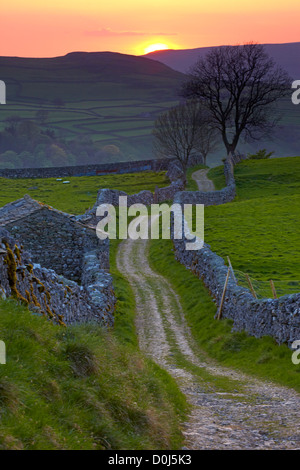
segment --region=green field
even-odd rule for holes
[[[0,340],[5,341],[7,350],[7,364],[0,367],[0,450],[41,450],[164,449],[181,449],[183,441],[180,425],[189,408],[184,397],[173,380],[168,374],[139,352],[134,322],[135,304],[131,288],[116,268],[116,252],[118,241],[112,241],[110,250],[111,270],[117,300],[114,329],[106,333],[101,327],[93,325],[72,326],[65,328],[53,325],[44,318],[33,314],[13,300],[0,301]],[[53,180],[1,180],[2,203],[21,197],[31,184],[39,185],[36,197],[65,211],[75,208],[82,214],[88,201],[93,206],[98,187],[109,187],[121,189],[131,193],[146,188],[154,190],[155,186],[167,184],[163,173],[144,172],[139,174],[76,178],[71,178],[71,185],[62,185]]]
[[[244,273],[248,273],[252,279],[259,296],[272,297],[269,280],[273,279],[278,295],[296,292],[300,292],[300,232],[298,222],[300,218],[300,157],[253,161],[255,160],[244,161],[235,167],[235,172],[237,187],[237,197],[234,202],[219,206],[213,206],[205,208],[205,240],[211,248],[225,259],[229,256],[233,265],[234,269],[242,272],[237,274],[241,281],[246,286]],[[209,175],[214,181],[219,190],[224,184],[223,167],[210,170]]]
[[[0,367],[0,403],[1,409],[0,432],[0,450],[91,450],[114,449],[177,449],[183,444],[179,423],[187,408],[186,402],[173,380],[168,374],[142,355],[133,343],[127,341],[127,330],[131,328],[130,339],[135,337],[131,320],[134,313],[134,304],[126,286],[116,312],[116,332],[106,332],[99,326],[74,326],[66,328],[54,325],[42,317],[38,317],[12,300],[0,302],[0,322],[1,340],[5,340],[7,351],[7,364]],[[117,321],[119,317],[127,324],[124,334],[124,326]],[[118,295],[121,287],[116,286]]]
[[[194,338],[201,349],[201,352],[218,361],[219,364],[238,370],[291,387],[300,392],[300,366],[292,364],[291,357],[291,349],[285,344],[279,346],[273,338],[266,336],[258,339],[248,335],[244,331],[240,332],[232,331],[233,321],[228,319],[215,320],[216,306],[209,294],[202,281],[183,266],[175,260],[172,244],[169,240],[152,240],[150,248],[150,263],[152,268],[166,277],[178,294],[185,316]],[[216,386],[220,377],[214,377],[212,387]],[[201,373],[205,373],[205,369],[201,369]],[[235,389],[239,384],[235,383]],[[209,384],[209,378],[206,379]]]
[[[133,194],[143,190],[149,190],[154,192],[156,186],[161,187],[166,186],[170,183],[165,176],[165,172],[152,172],[148,171],[139,173],[97,176],[64,178],[71,184],[64,184],[54,178],[40,179],[12,179],[0,178],[0,207],[6,204],[22,197],[26,194],[39,201],[50,205],[59,210],[73,214],[82,214],[95,204],[98,190],[105,188],[123,190],[129,194]]]
[[[13,115],[36,121],[36,112],[40,110],[48,111],[48,115],[42,127],[54,130],[59,137],[69,140],[79,136],[106,145],[112,144],[118,146],[124,160],[136,160],[152,158],[152,144],[150,136],[154,121],[159,114],[178,103],[178,90],[184,75],[169,68],[162,64],[145,58],[111,53],[76,53],[52,59],[27,59],[0,57],[1,79],[5,81],[7,86],[7,104],[0,109],[0,131],[4,129],[6,118]]]

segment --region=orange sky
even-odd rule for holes
[[[242,43],[252,41],[262,43],[300,42],[299,24],[300,12],[300,0],[277,1],[273,0],[209,0],[205,2],[200,0],[82,0],[11,0],[1,6],[0,55],[9,55],[39,57],[48,57],[62,55],[72,51],[102,51],[107,50],[131,54],[143,54],[146,47],[155,43],[162,43],[171,48],[191,48],[214,45]]]

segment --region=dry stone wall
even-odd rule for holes
[[[97,208],[102,204],[110,204],[116,207],[119,205],[119,197],[127,197],[127,206],[139,203],[148,206],[155,203],[159,204],[167,201],[171,201],[178,192],[184,188],[184,182],[180,179],[172,182],[169,186],[156,189],[155,193],[145,190],[135,194],[129,195],[124,191],[109,189],[103,189],[99,190],[96,203],[92,209],[84,214],[76,217],[76,220],[84,224],[88,224],[92,226],[97,226],[98,218],[96,215]]]
[[[0,177],[11,178],[66,178],[74,176],[91,176],[113,174],[132,173],[146,171],[161,171],[168,170],[170,163],[176,163],[176,159],[172,158],[161,158],[159,159],[155,159],[135,161],[116,162],[97,164],[60,167],[38,168],[6,169],[0,169]],[[203,162],[203,158],[199,155],[193,157],[190,162],[190,167]]]
[[[26,305],[37,314],[42,315],[57,324],[65,325],[77,323],[94,322],[99,323],[104,326],[113,326],[113,316],[115,305],[115,298],[112,286],[112,279],[109,273],[101,270],[98,255],[96,251],[85,252],[82,274],[81,285],[58,274],[53,269],[47,269],[33,262],[29,253],[24,251],[21,245],[5,230],[0,227],[0,294],[2,298],[12,297]]]
[[[215,205],[219,205],[230,202],[235,198],[236,194],[236,186],[234,177],[233,162],[230,160],[226,160],[224,167],[224,171],[226,182],[226,187],[218,191],[202,192],[204,191],[182,191],[175,195],[174,202],[181,204],[202,204],[206,206]]]
[[[91,247],[98,244],[98,249],[103,252],[103,261],[102,266],[107,269],[109,267],[104,245],[100,243],[95,234],[94,230],[81,226],[69,217],[56,211],[52,211],[45,207],[28,216],[9,223],[5,225],[6,229],[17,239],[21,240],[26,250],[31,251],[33,263],[40,263],[43,267],[53,269],[59,274],[64,276],[69,279],[76,281],[80,281],[84,253]]]
[[[136,161],[106,163],[100,164],[59,167],[39,168],[7,169],[0,169],[0,177],[11,178],[66,178],[74,176],[92,176],[110,174],[115,174],[130,173],[146,171],[160,171],[167,170],[171,159],[163,158],[165,159],[156,159]]]
[[[256,337],[261,337],[266,335],[271,336],[280,344],[285,342],[289,345],[295,340],[300,340],[300,294],[287,295],[277,299],[268,299],[258,300],[254,298],[248,289],[238,286],[230,275],[226,292],[225,299],[222,310],[222,316],[233,320],[233,330],[240,331],[244,330]],[[185,250],[185,244],[180,240],[174,240],[175,253],[176,259],[184,265],[200,278],[201,278],[219,307],[221,299],[228,269],[225,265],[224,260],[219,256],[210,250],[210,246],[206,245],[200,250],[194,252]]]
[[[231,275],[229,279],[222,309],[222,315],[233,320],[233,330],[238,331],[244,330],[249,334],[256,337],[261,337],[267,335],[273,337],[279,344],[286,343],[290,346],[294,340],[300,340],[300,293],[296,294],[283,296],[278,299],[255,299],[248,289],[238,286]],[[219,307],[228,270],[222,258],[212,251],[206,243],[201,250],[193,251],[186,250],[184,240],[173,240],[176,259],[190,270],[202,280]],[[199,203],[207,205],[220,204],[233,200],[235,193],[235,187],[233,166],[234,162],[230,161],[225,163],[224,169],[227,185],[224,190],[207,193],[195,192],[184,192],[176,194],[174,202],[195,204]]]

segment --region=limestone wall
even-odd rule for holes
[[[91,176],[111,174],[133,173],[147,171],[163,171],[168,169],[171,162],[176,162],[176,159],[168,158],[162,158],[160,159],[155,159],[134,161],[118,162],[105,163],[86,165],[69,166],[61,167],[37,168],[7,169],[0,169],[0,177],[11,178],[66,178],[74,176]],[[202,156],[194,156],[190,162],[190,167],[203,162]]]
[[[160,171],[167,170],[171,159],[164,158],[166,159],[158,159],[135,161],[106,163],[100,164],[59,167],[41,168],[7,169],[0,169],[0,177],[11,178],[66,178],[74,176],[92,176],[106,174],[111,174],[130,173],[146,171]]]
[[[162,203],[166,201],[172,201],[175,195],[184,188],[184,182],[180,179],[172,182],[169,186],[156,189],[155,193],[145,190],[135,194],[129,195],[124,191],[109,189],[103,189],[99,190],[96,203],[92,209],[88,211],[83,215],[78,216],[74,219],[84,224],[88,224],[92,226],[97,226],[98,218],[96,215],[97,208],[102,204],[110,204],[116,207],[119,205],[119,196],[127,196],[127,207],[137,203],[139,203],[148,206],[155,203]]]
[[[232,328],[237,331],[246,330],[251,336],[260,337],[267,335],[274,337],[279,344],[284,343],[290,344],[295,340],[300,339],[300,294],[287,295],[276,299],[268,299],[258,300],[254,298],[248,289],[238,286],[230,276],[226,293],[225,300],[222,311],[224,317],[232,319],[234,323]],[[175,255],[178,260],[200,278],[201,278],[215,300],[217,305],[219,306],[228,269],[225,265],[224,260],[219,256],[210,250],[210,246],[206,245],[200,250],[194,252],[185,250],[185,245],[183,241],[174,239]]]
[[[181,191],[175,195],[174,202],[182,204],[203,204],[206,206],[215,205],[219,205],[230,202],[235,198],[236,194],[236,186],[234,176],[233,162],[231,160],[227,160],[224,165],[224,171],[226,182],[226,187],[220,190],[212,191],[208,192],[198,191]]]
[[[295,340],[300,339],[300,293],[296,294],[283,296],[278,299],[268,299],[256,300],[248,289],[238,286],[230,275],[222,311],[223,316],[233,320],[233,329],[237,331],[245,330],[254,337],[271,336],[280,344],[285,342],[289,345]],[[203,281],[218,306],[220,304],[228,268],[225,264],[223,259],[211,250],[209,246],[205,244],[201,250],[195,251],[189,251],[185,249],[185,241],[179,240],[174,240],[175,255],[177,260],[189,269]],[[198,191],[192,192],[186,191],[176,194],[174,202],[195,204],[200,203],[207,205],[227,203],[235,198],[235,186],[233,168],[234,162],[230,161],[225,164],[224,169],[227,185],[223,190],[204,193]]]
[[[81,285],[58,274],[53,269],[47,269],[33,262],[29,253],[24,251],[21,246],[6,230],[0,229],[0,294],[2,298],[12,297],[26,305],[37,314],[42,315],[55,323],[65,325],[77,323],[96,322],[104,326],[113,324],[113,316],[115,305],[115,298],[110,274],[101,268],[101,264],[97,250],[85,251],[82,272]]]
[[[32,262],[41,264],[43,267],[55,270],[59,274],[76,281],[80,280],[84,253],[91,247],[94,248],[96,244],[103,253],[102,268],[107,269],[109,265],[104,245],[100,243],[94,231],[86,227],[81,226],[69,217],[57,211],[50,210],[46,207],[21,219],[9,223],[5,226],[15,239],[20,239],[26,250],[31,252]]]

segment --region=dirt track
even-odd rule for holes
[[[185,446],[189,449],[295,449],[300,448],[300,436],[298,427],[300,415],[300,395],[292,390],[246,376],[235,371],[224,368],[210,360],[199,350],[192,337],[184,317],[184,313],[178,297],[166,279],[152,270],[149,265],[147,255],[149,242],[145,240],[127,240],[120,243],[118,255],[118,268],[131,284],[135,296],[137,313],[136,322],[140,348],[174,377],[192,405],[192,412],[187,422],[183,424],[183,430],[186,440]]]
[[[209,170],[207,169],[200,169],[202,170],[195,171],[192,175],[192,180],[193,178],[196,182],[198,186],[198,190],[206,192],[213,191],[215,190],[214,184],[212,180],[208,179],[207,174]]]

